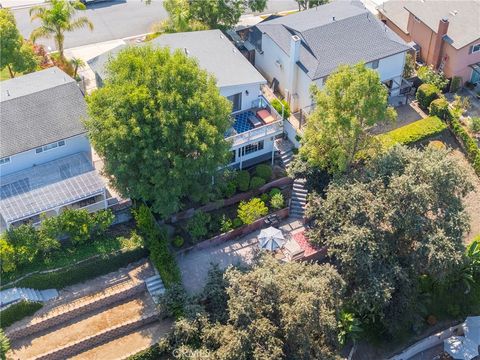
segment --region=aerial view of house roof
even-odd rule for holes
[[[369,62],[403,52],[409,49],[402,39],[371,14],[360,2],[350,2],[336,1],[326,5],[258,24],[257,28],[263,33],[268,35],[283,50],[288,54],[290,47],[290,40],[292,35],[298,35],[302,40],[302,45],[300,53],[300,63],[311,79],[317,79],[326,76],[336,69],[341,64],[352,64],[362,61]]]
[[[167,46],[173,49],[179,49],[186,52],[188,55],[197,59],[200,66],[216,77],[217,81],[217,86],[222,87],[240,85],[250,83],[265,83],[266,81],[262,75],[248,61],[225,36],[220,30],[209,30],[205,31],[187,32],[180,33],[166,34],[152,40],[152,44],[159,46]]]
[[[50,143],[87,132],[81,122],[86,115],[86,105],[82,94],[74,79],[56,67],[54,67],[8,80],[2,82],[1,89],[0,104],[1,108],[0,157],[5,157],[25,151]]]
[[[408,24],[409,14],[411,13],[436,33],[439,21],[443,18],[448,18],[449,24],[447,35],[449,37],[451,45],[457,49],[459,49],[480,38],[480,0],[450,1],[437,1],[433,0],[415,1],[387,1],[377,8],[383,15],[387,17],[404,32],[408,34]]]

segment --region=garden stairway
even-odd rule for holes
[[[293,183],[292,193],[290,205],[290,215],[291,217],[303,219],[306,206],[308,192],[305,187],[306,181],[305,179],[295,179]]]
[[[293,154],[294,145],[287,139],[279,139],[275,140],[275,148],[278,150],[280,158],[282,162],[286,170],[293,159],[294,153]]]
[[[155,303],[158,303],[159,296],[163,294],[165,292],[165,288],[163,283],[162,280],[158,274],[145,279],[145,281],[146,287],[152,298]]]
[[[58,292],[56,289],[40,290],[33,289],[29,288],[11,288],[1,291],[0,292],[0,309],[4,310],[3,309],[13,304],[23,300],[27,301],[36,302],[44,302],[52,299],[58,297]]]

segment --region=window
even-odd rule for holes
[[[475,53],[480,51],[480,42],[479,44],[473,45],[472,48],[472,53]]]
[[[10,163],[10,157],[3,157],[5,158],[0,158],[0,165],[6,164]]]
[[[238,149],[238,156],[242,156],[247,155],[254,152],[265,149],[264,148],[264,142],[263,140],[256,143],[250,144]]]
[[[374,60],[376,61],[371,62],[371,65],[372,69],[377,69],[379,65],[379,60]]]
[[[57,147],[64,146],[66,141],[62,140],[61,141],[48,144],[38,148],[35,150],[37,154],[46,151],[53,149]]]
[[[227,99],[231,101],[232,103],[232,112],[235,112],[241,110],[242,94],[243,93],[238,93],[227,97]]]

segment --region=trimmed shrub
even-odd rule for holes
[[[457,92],[459,90],[462,79],[462,78],[458,76],[454,76],[456,77],[453,77],[450,86],[450,92]]]
[[[436,116],[430,116],[394,130],[384,134],[378,135],[378,138],[386,149],[398,143],[405,145],[411,144],[439,134],[447,128],[446,124]]]
[[[188,222],[187,226],[187,230],[191,236],[194,241],[197,241],[205,237],[208,233],[208,226],[211,220],[210,214],[205,213],[201,211],[197,211],[194,215]]]
[[[265,180],[265,182],[267,182],[271,180],[272,176],[272,168],[270,165],[264,164],[259,164],[261,165],[257,165],[255,169],[255,175]]]
[[[220,231],[223,233],[230,231],[233,227],[232,219],[228,218],[224,213],[220,221]]]
[[[284,100],[280,100],[276,98],[270,102],[273,108],[277,111],[280,116],[282,116],[282,104],[283,106],[283,117],[285,118],[289,118],[291,111],[290,113],[290,108],[288,103]]]
[[[238,171],[236,175],[236,183],[238,190],[242,191],[243,192],[248,191],[250,182],[250,175],[248,171],[244,170],[240,171]]]
[[[160,347],[159,344],[155,344],[150,347],[127,358],[127,360],[158,360],[163,358],[161,357],[165,354]]]
[[[265,180],[263,178],[256,176],[255,176],[251,179],[250,184],[250,188],[251,190],[256,189],[264,185],[265,184]]]
[[[242,226],[243,225],[243,221],[240,218],[236,217],[238,218],[234,218],[233,221],[232,226],[233,224],[233,228],[238,228]]]
[[[10,349],[10,342],[9,340],[5,334],[2,328],[0,328],[0,358],[1,360],[5,360],[6,358],[6,354]]]
[[[163,295],[159,298],[159,302],[160,312],[165,315],[171,317],[173,316],[177,319],[183,316],[185,306],[188,300],[188,296],[185,290],[181,284],[175,284],[168,289],[167,289]]]
[[[278,188],[272,188],[269,193],[270,198],[272,198],[275,194],[279,194],[280,193],[281,195],[281,190]]]
[[[429,108],[429,112],[430,116],[436,116],[443,120],[447,120],[450,114],[448,101],[443,97],[436,99],[431,102]]]
[[[278,210],[278,209],[282,209],[284,205],[284,198],[282,193],[278,193],[273,195],[270,201],[270,204],[272,208]]]
[[[237,184],[234,182],[236,181],[229,181],[224,187],[222,193],[225,198],[229,198],[233,196],[236,193],[237,189]]]
[[[248,225],[252,223],[262,217],[268,214],[268,209],[263,201],[258,198],[254,198],[247,202],[243,201],[239,204],[238,211],[238,216],[242,221],[244,223]]]
[[[260,195],[260,199],[265,203],[267,203],[268,202],[270,198],[268,194],[266,193],[264,193]]]
[[[419,86],[419,87],[416,94],[416,98],[421,108],[425,110],[427,110],[431,102],[437,98],[439,94],[439,89],[435,86],[431,84],[423,84]]]
[[[20,301],[20,302],[12,305],[6,309],[0,312],[0,323],[4,329],[5,328],[11,325],[16,322],[21,320],[26,317],[33,315],[37,311],[44,306],[40,302]]]
[[[473,167],[476,173],[480,176],[480,149],[475,141],[468,133],[463,127],[457,117],[452,117],[450,121],[451,128],[452,130],[463,144],[465,149],[467,153],[467,156]]]
[[[178,235],[174,237],[172,241],[173,247],[174,245],[177,249],[178,248],[182,247],[184,243],[184,238]]]

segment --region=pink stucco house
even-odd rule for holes
[[[462,78],[462,83],[469,82],[480,84],[480,0],[444,1],[430,0],[416,1],[392,0],[385,2],[377,8],[381,20],[407,42],[413,42],[419,50],[418,54],[422,61],[444,72],[448,78],[458,77]]]

